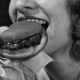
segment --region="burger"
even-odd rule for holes
[[[9,26],[9,28],[3,31],[0,36],[0,42],[1,56],[4,57],[11,59],[18,60],[24,59],[28,59],[36,55],[41,51],[42,51],[45,46],[46,46],[48,39],[47,33],[46,31],[48,27],[48,22],[45,20],[38,18],[32,17],[24,18],[20,17],[18,20],[18,21],[13,24]]]

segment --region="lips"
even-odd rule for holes
[[[10,26],[9,29],[4,31],[1,36],[2,38],[3,43],[1,47],[2,51],[2,55],[8,58],[13,59],[17,59],[28,58],[35,55],[41,51],[45,46],[47,42],[47,37],[46,30],[48,26],[48,22],[44,20],[38,19],[39,18],[28,17],[30,18],[25,19],[27,18],[20,18],[19,17],[18,22],[15,23]]]

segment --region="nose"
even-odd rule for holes
[[[36,0],[11,0],[9,7],[9,14],[12,21],[13,22],[17,21],[16,20],[16,18],[18,15],[25,16],[31,16],[36,14],[37,12],[38,14],[39,9],[38,2],[37,4]]]
[[[31,14],[35,13],[38,8],[38,7],[37,3],[33,0],[16,0],[15,6],[16,10],[17,10],[23,13]]]

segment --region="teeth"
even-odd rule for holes
[[[40,23],[43,24],[43,22],[44,21],[40,20]]]
[[[37,22],[41,22],[40,21],[36,19],[35,21]]]
[[[43,21],[43,24],[46,24],[46,21]]]
[[[42,20],[34,19],[27,19],[27,21],[31,21],[40,23],[41,24],[46,24],[46,21]]]
[[[27,21],[31,21],[29,18]]]

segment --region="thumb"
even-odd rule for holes
[[[1,33],[8,29],[10,28],[6,26],[1,26],[0,29],[0,34],[3,34]]]

